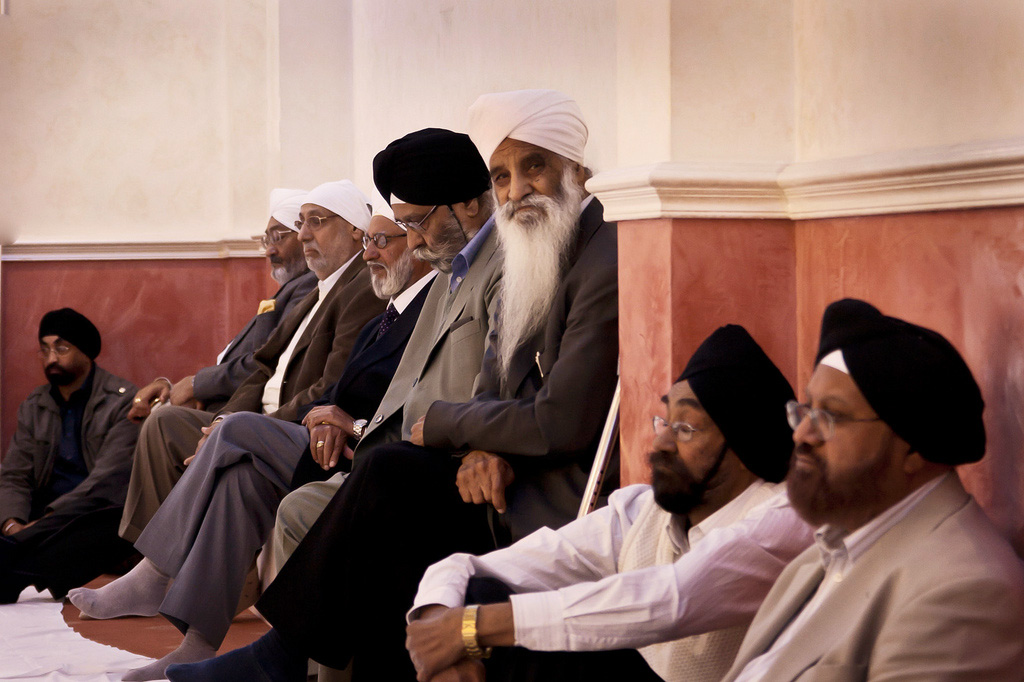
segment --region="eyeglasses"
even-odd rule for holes
[[[66,357],[71,351],[71,347],[63,344],[58,344],[51,347],[44,344],[39,345],[39,355],[43,358],[48,358],[53,353],[60,357]]]
[[[812,408],[808,405],[799,403],[794,400],[786,402],[786,412],[789,425],[795,431],[806,418],[810,418],[811,426],[824,442],[834,437],[836,424],[847,423],[882,421],[880,417],[866,418],[855,418],[842,415],[837,415],[827,410],[816,408]]]
[[[384,249],[390,240],[408,236],[404,233],[395,235],[386,235],[383,233],[378,233],[371,237],[364,235],[362,238],[363,249],[366,250],[369,246],[371,242],[379,249]]]
[[[333,215],[323,217],[315,215],[311,215],[304,220],[300,219],[295,221],[294,226],[295,224],[296,229],[301,230],[304,224],[308,224],[311,230],[316,230],[323,226],[324,222],[341,216]]]
[[[674,422],[670,423],[665,419],[659,416],[654,416],[652,419],[652,426],[655,434],[660,437],[671,431],[675,439],[679,442],[688,442],[692,440],[694,434],[701,430],[686,422]]]
[[[396,219],[394,221],[398,226],[407,231],[410,229],[422,234],[426,232],[424,225],[426,221],[438,207],[440,205],[434,205],[419,221],[413,222],[409,222]]]
[[[294,231],[286,229],[282,230],[273,230],[263,235],[257,237],[253,237],[254,240],[257,240],[261,247],[265,249],[272,245],[278,245],[289,236],[296,234]]]

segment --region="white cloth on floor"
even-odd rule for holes
[[[34,680],[58,682],[117,681],[126,671],[148,664],[154,660],[85,639],[66,624],[61,615],[63,604],[29,586],[22,594],[16,604],[0,605],[0,672],[0,680]]]

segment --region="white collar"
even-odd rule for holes
[[[393,305],[399,314],[403,313],[405,309],[422,289],[433,280],[437,273],[436,270],[430,269],[428,273],[415,282],[409,285],[401,292],[396,296],[391,298],[390,304]]]

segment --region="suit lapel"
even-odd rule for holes
[[[357,257],[346,269],[339,279],[327,294],[313,318],[304,330],[292,354],[292,360],[289,364],[296,358],[301,356],[310,343],[315,333],[317,333],[326,314],[335,307],[335,302],[345,295],[345,291],[348,286],[362,270],[366,268],[366,264],[361,257]],[[313,303],[317,300],[314,296]],[[311,293],[316,293],[316,289]]]

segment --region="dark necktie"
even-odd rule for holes
[[[393,304],[389,303],[380,324],[377,336],[377,341],[385,335],[392,325],[399,318],[399,313]]]

